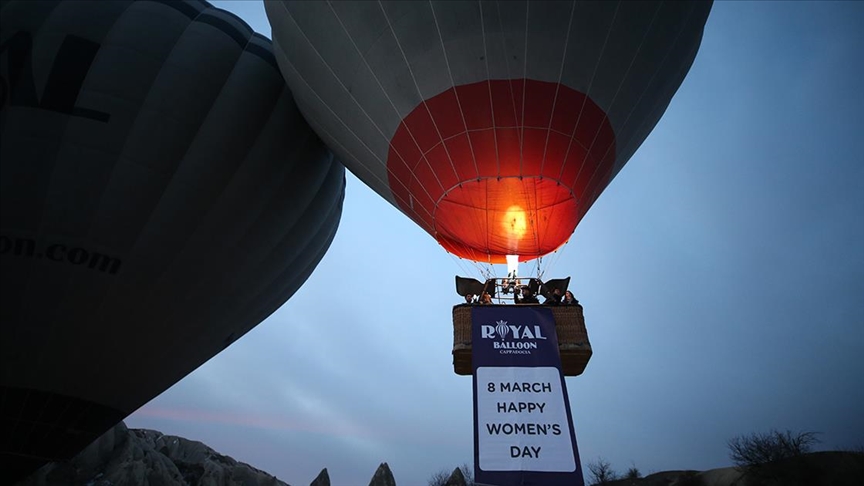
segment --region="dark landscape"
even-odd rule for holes
[[[122,421],[69,461],[48,464],[16,486],[275,486],[288,485],[276,477],[249,465],[219,453],[201,442],[144,429],[129,429]],[[598,463],[583,464],[585,484],[622,486],[858,486],[864,476],[864,451],[820,451],[765,464],[753,469],[730,467],[704,471],[684,470],[656,472],[645,476],[620,479],[607,462],[601,478],[594,474]],[[327,469],[323,469],[309,484],[313,486],[347,485],[396,486],[397,482],[387,463],[381,463],[368,482],[364,479],[331,481]],[[467,481],[460,468],[455,468],[452,473],[440,472],[429,479],[428,486],[471,486],[470,473]],[[633,468],[628,471],[630,476],[642,476]]]

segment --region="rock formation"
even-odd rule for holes
[[[310,486],[330,486],[330,481],[328,472],[325,467],[314,480],[310,484]]]
[[[466,480],[463,473],[461,469],[457,467],[450,476],[444,486],[466,486]]]
[[[87,447],[71,460],[65,462],[48,464],[20,483],[19,486],[71,486],[75,485],[108,486],[137,486],[141,485],[162,486],[185,486],[189,485],[212,486],[289,486],[273,476],[246,464],[220,454],[202,443],[150,430],[130,430],[121,422]]]
[[[385,462],[381,463],[375,472],[368,486],[396,486],[395,480],[391,471],[388,464]]]

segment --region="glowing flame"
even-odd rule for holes
[[[508,235],[517,239],[521,239],[527,231],[527,216],[525,211],[519,206],[513,205],[506,210],[502,223],[503,228]]]
[[[519,255],[505,255],[508,271],[508,278],[516,278],[517,276],[519,260]]]

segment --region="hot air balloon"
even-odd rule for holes
[[[517,262],[541,258],[567,242],[580,220],[657,124],[686,75],[697,53],[712,2],[621,1],[617,2],[465,1],[300,2],[265,0],[266,11],[272,27],[275,55],[302,112],[313,128],[355,175],[436,239],[445,250],[461,258],[484,263],[505,263],[513,276]],[[580,306],[555,310],[563,367],[568,375],[580,375],[592,354]],[[471,312],[458,305],[454,309],[454,372],[470,374]],[[462,295],[495,289],[478,282]]]
[[[269,42],[234,15],[199,1],[116,1],[104,2],[3,2],[0,20],[0,196],[0,471],[8,481],[47,461],[66,458],[225,348],[277,309],[303,284],[330,245],[338,226],[344,193],[344,169],[303,120],[279,71]]]
[[[524,261],[547,255],[566,242],[586,212],[655,126],[684,78],[696,55],[711,2],[537,2],[533,1],[323,2],[265,1],[272,30],[276,58],[306,119],[354,174],[435,238],[448,252],[473,261],[503,263],[509,254]]]

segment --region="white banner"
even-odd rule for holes
[[[573,446],[571,439],[560,370],[554,367],[478,367],[476,371],[477,433],[479,448],[479,468],[485,471],[516,471],[573,472],[576,468]]]

